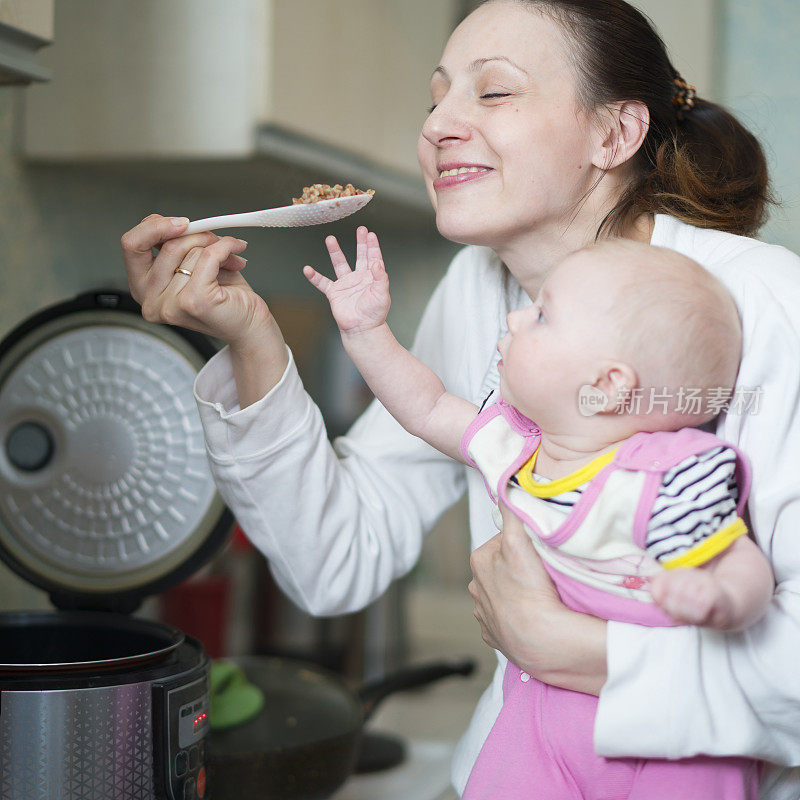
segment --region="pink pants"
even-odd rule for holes
[[[608,759],[596,755],[593,746],[593,730],[597,704],[597,697],[545,685],[509,663],[504,678],[504,705],[478,757],[461,800],[757,800],[760,769],[760,762],[743,758],[697,757],[678,761],[628,758]]]

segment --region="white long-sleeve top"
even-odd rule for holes
[[[773,563],[777,585],[774,599],[764,619],[746,632],[727,634],[693,627],[647,628],[621,623],[608,624],[608,679],[600,696],[595,732],[596,751],[605,756],[688,757],[698,754],[745,755],[787,765],[800,765],[800,349],[800,258],[783,248],[728,234],[696,228],[658,214],[651,243],[676,250],[697,260],[724,282],[738,304],[743,324],[743,356],[737,386],[742,391],[759,389],[757,413],[720,416],[716,435],[739,446],[752,461],[753,479],[749,508],[755,539]],[[251,540],[267,556],[277,583],[293,601],[313,614],[347,613],[364,607],[416,564],[425,533],[467,489],[473,549],[496,534],[490,501],[478,472],[453,461],[404,431],[376,400],[346,435],[329,445],[319,411],[304,390],[292,360],[279,384],[256,404],[239,409],[228,350],[222,350],[200,372],[195,389],[211,465],[219,490]],[[424,312],[413,349],[442,379],[447,390],[479,404],[497,384],[496,343],[504,333],[507,312],[531,302],[513,279],[506,277],[489,249],[468,246],[456,255]],[[459,746],[453,764],[453,783],[460,792],[501,704],[504,658],[498,654],[498,668]],[[769,768],[762,785],[762,799],[787,800],[800,798],[800,771]]]

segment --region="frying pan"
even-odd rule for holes
[[[214,800],[321,800],[330,796],[354,772],[363,728],[383,698],[395,692],[423,686],[451,675],[470,675],[475,669],[474,661],[438,662],[405,669],[377,682],[364,685],[354,692],[337,676],[318,667],[282,658],[248,657],[233,660],[241,667],[249,681],[262,689],[266,699],[265,707],[256,718],[235,728],[212,732],[209,741],[209,791]]]

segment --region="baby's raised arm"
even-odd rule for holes
[[[335,280],[328,279],[310,266],[305,266],[303,271],[308,280],[327,297],[346,350],[374,394],[389,412],[404,428],[452,458],[463,461],[460,445],[464,432],[477,413],[477,406],[446,391],[438,376],[397,341],[386,323],[390,303],[389,286],[377,236],[362,226],[357,231],[357,251],[355,268],[351,269],[334,236],[326,237],[326,244],[336,276]]]

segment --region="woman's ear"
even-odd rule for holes
[[[625,101],[607,106],[597,122],[595,151],[592,163],[601,170],[608,171],[627,163],[639,150],[648,132],[650,123],[649,109],[644,103],[637,101]]]
[[[596,390],[603,393],[607,399],[604,409],[598,413],[609,415],[614,414],[624,414],[630,402],[635,389],[639,386],[638,376],[633,368],[628,363],[617,361],[604,362],[593,385]]]

